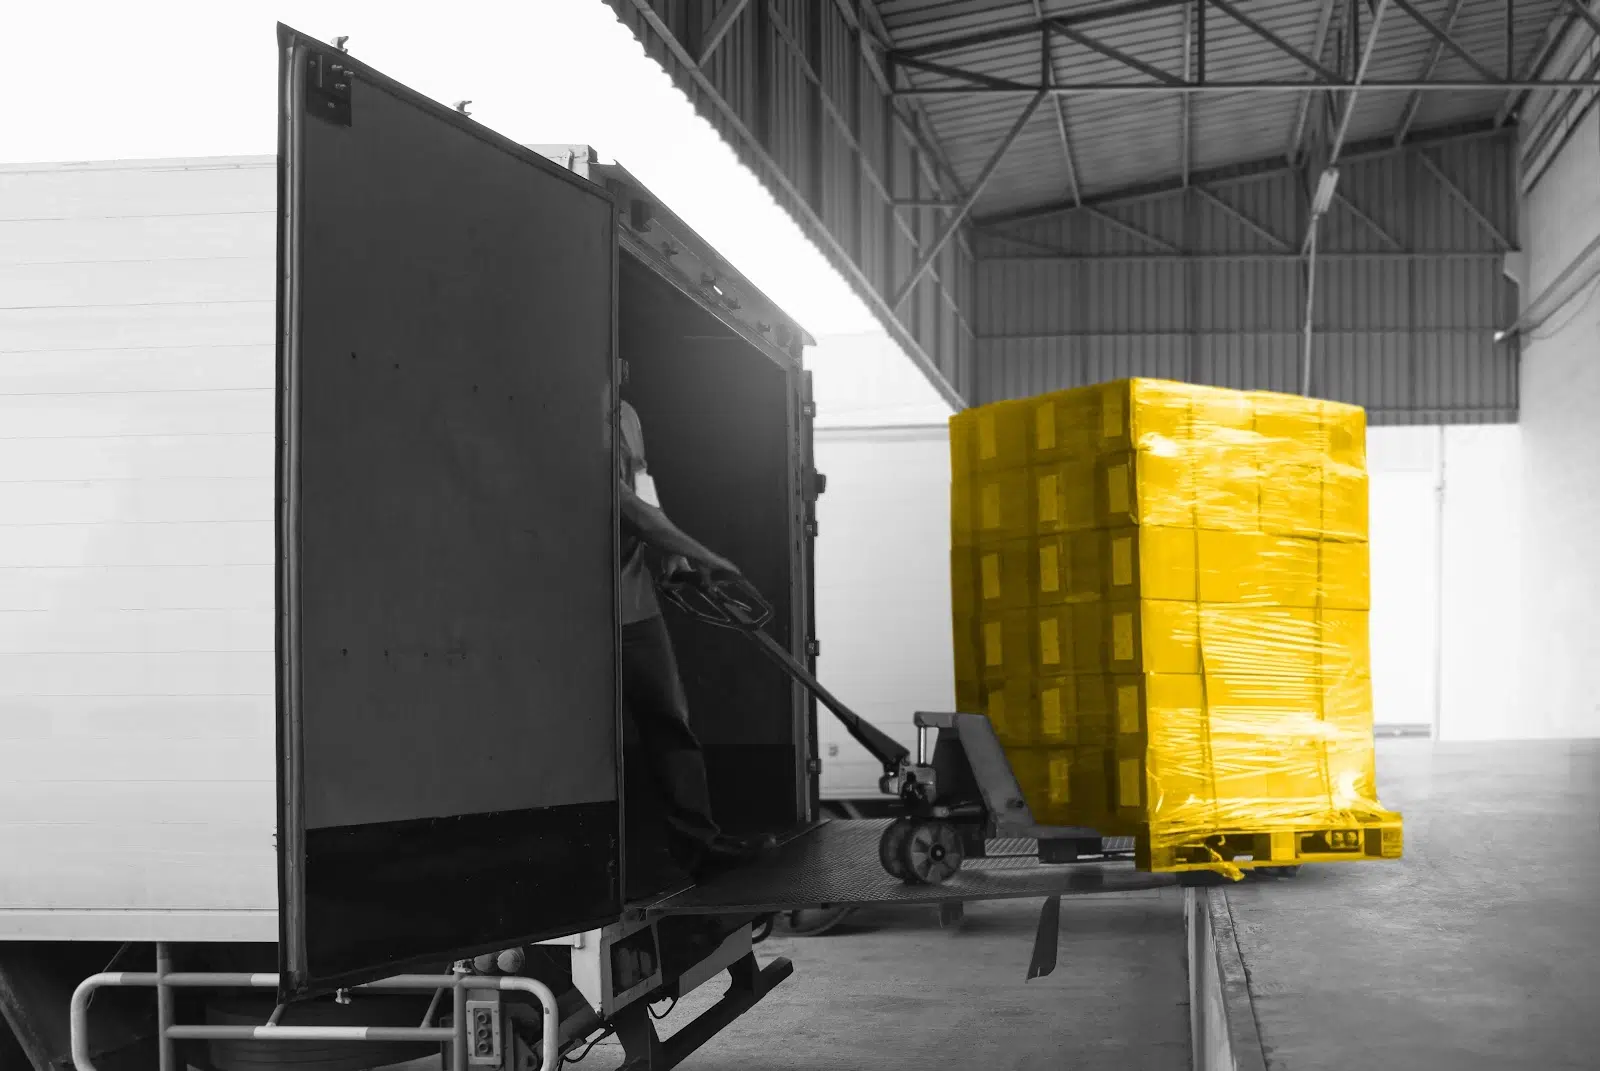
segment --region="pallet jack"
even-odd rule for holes
[[[741,576],[711,580],[687,572],[661,581],[661,593],[676,609],[705,624],[741,632],[840,721],[852,737],[883,765],[879,791],[899,801],[903,814],[884,828],[879,844],[879,860],[886,873],[907,884],[940,885],[955,876],[967,858],[982,857],[989,840],[1018,839],[1038,841],[1040,863],[1073,863],[1084,857],[1108,858],[1132,853],[1109,850],[1097,829],[1078,827],[1044,826],[1036,822],[990,721],[978,714],[916,712],[914,718],[917,745],[915,753],[846,706],[764,629],[774,611],[752,584]]]

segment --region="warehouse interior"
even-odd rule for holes
[[[1592,632],[1581,624],[1598,582],[1571,536],[1594,518],[1586,485],[1597,446],[1568,407],[1594,395],[1593,367],[1576,355],[1594,338],[1596,116],[1592,108],[1597,17],[1585,3],[1077,3],[660,4],[612,0],[614,11],[869,305],[904,356],[952,408],[1133,375],[1317,395],[1368,409],[1373,471],[1391,471],[1392,558],[1373,566],[1417,594],[1394,612],[1391,649],[1412,668],[1391,721],[1458,738],[1565,737],[1598,733]],[[844,387],[841,399],[867,415],[820,412],[819,424],[879,421],[894,408]]]
[[[819,467],[831,475],[819,512],[818,625],[823,678],[876,719],[952,701],[947,550],[920,537],[945,517],[951,411],[1130,376],[1302,394],[1365,407],[1371,480],[1372,665],[1381,795],[1408,816],[1407,865],[1372,880],[1234,888],[1200,939],[1217,957],[1211,968],[1252,1022],[1210,1049],[1195,1035],[1194,1067],[1583,1065],[1586,1027],[1571,994],[1596,992],[1594,970],[1573,963],[1539,984],[1522,972],[1535,960],[1562,962],[1561,941],[1594,931],[1571,895],[1600,881],[1593,862],[1536,864],[1491,895],[1477,874],[1495,848],[1537,824],[1561,832],[1522,860],[1593,835],[1600,711],[1593,619],[1600,579],[1585,548],[1600,516],[1600,434],[1584,415],[1600,402],[1600,112],[1600,12],[1587,2],[1114,2],[847,0],[818,4],[608,0],[621,21],[871,308],[887,334],[824,339],[816,352]],[[843,733],[822,724],[824,775],[848,809],[865,807],[876,774]],[[1517,907],[1554,938],[1534,952],[1485,905],[1441,926],[1427,920],[1463,896]],[[1505,1010],[1467,1025],[1433,1002],[1480,1008],[1494,998]],[[1344,942],[1350,925],[1384,937]],[[1510,1020],[1543,1021],[1538,1038]]]
[[[1086,877],[1061,898],[1054,973],[1038,974],[1050,899],[816,904],[767,917],[757,954],[792,959],[797,972],[682,1065],[701,1068],[919,1067],[1229,1069],[1592,1067],[1600,1041],[1593,905],[1600,891],[1600,568],[1591,549],[1600,507],[1600,0],[583,0],[628,55],[583,46],[542,80],[523,68],[528,39],[570,53],[558,7],[441,13],[424,50],[391,68],[386,5],[302,13],[311,31],[456,111],[526,145],[554,140],[497,123],[496,100],[521,86],[533,111],[578,70],[597,99],[606,75],[638,61],[687,105],[863,308],[872,328],[814,331],[809,408],[780,369],[707,309],[772,300],[801,324],[837,290],[787,291],[704,275],[699,298],[623,256],[618,337],[667,511],[738,562],[777,608],[771,634],[814,651],[819,679],[868,721],[914,749],[913,712],[955,710],[950,418],[974,407],[1133,377],[1324,399],[1365,409],[1370,500],[1371,668],[1378,796],[1404,818],[1404,857],[1116,892]],[[0,855],[35,862],[0,875],[0,1071],[40,1071],[46,1041],[65,1058],[68,987],[44,992],[64,1028],[44,1041],[6,1024],[28,992],[26,965],[142,971],[169,923],[194,942],[280,940],[274,718],[274,286],[278,160],[267,140],[232,155],[58,152],[55,163],[0,163],[0,754]],[[728,829],[781,828],[805,807],[801,751],[831,820],[884,816],[883,766],[824,711],[806,742],[805,699],[735,633],[673,621],[677,658]],[[683,218],[721,250],[741,226],[778,251],[789,247],[717,204],[718,159],[689,140],[656,174],[712,191]],[[731,991],[723,977],[646,1010],[663,1037],[676,1036]],[[804,471],[791,469],[806,421],[814,419],[814,514],[790,515]],[[633,780],[630,846],[652,852],[653,785]],[[626,1059],[618,1038],[601,1030],[562,1061],[614,1068]],[[240,54],[263,59],[275,10],[240,31]],[[812,539],[813,622],[796,586]],[[1028,864],[1033,846],[1005,843],[993,867]],[[110,1022],[127,993],[101,993],[95,1012]]]

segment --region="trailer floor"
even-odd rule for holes
[[[1437,744],[1424,740],[1384,740],[1379,743],[1379,783],[1383,800],[1405,815],[1405,858],[1397,863],[1306,866],[1294,880],[1234,885],[1226,890],[1254,1008],[1229,1010],[1255,1016],[1268,1071],[1319,1071],[1344,1068],[1469,1071],[1525,1067],[1550,1071],[1600,1067],[1600,876],[1600,741]]]
[[[796,970],[753,1011],[713,1039],[681,1065],[689,1071],[924,1071],[959,1068],[1010,1071],[1190,1071],[1189,1035],[1181,892],[1170,889],[1065,899],[1062,906],[1062,940],[1056,973],[1030,983],[1024,981],[1041,901],[1021,900],[968,904],[965,919],[952,929],[940,929],[936,907],[892,905],[862,909],[835,930],[818,937],[772,938],[757,947],[762,961],[786,955]],[[686,998],[657,1027],[666,1037],[714,1001],[725,987],[725,976]],[[607,1071],[621,1064],[621,1047],[607,1039],[577,1069]],[[434,1060],[407,1068],[437,1068]]]

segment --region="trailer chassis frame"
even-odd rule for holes
[[[543,982],[524,976],[482,976],[461,971],[448,975],[400,975],[350,987],[351,992],[391,991],[432,992],[436,995],[420,1026],[279,1026],[278,1021],[286,1006],[280,1004],[263,1026],[175,1024],[174,989],[277,989],[281,978],[277,973],[172,972],[170,951],[166,943],[158,943],[156,972],[107,972],[91,976],[77,986],[70,1005],[71,1056],[76,1071],[96,1071],[89,1045],[88,1016],[90,998],[98,989],[110,987],[143,987],[157,990],[159,1071],[179,1071],[175,1042],[181,1040],[272,1040],[276,1041],[405,1042],[432,1041],[451,1045],[451,1067],[459,1071],[468,1068],[470,1048],[467,1008],[469,991],[522,992],[535,998],[542,1008],[541,1068],[552,1071],[560,1066],[558,1005],[554,993]],[[452,1019],[449,1027],[431,1025],[442,995],[447,991],[452,995]]]

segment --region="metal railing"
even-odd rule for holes
[[[528,977],[475,975],[462,972],[450,975],[401,975],[351,987],[349,992],[394,991],[434,992],[435,998],[418,1027],[368,1026],[282,1026],[277,1023],[285,1009],[280,1004],[263,1026],[174,1024],[173,988],[275,989],[279,986],[278,973],[171,972],[168,948],[157,945],[157,972],[108,972],[89,977],[76,988],[70,1006],[71,1055],[76,1071],[97,1071],[92,1059],[87,1026],[90,999],[98,989],[115,986],[157,988],[160,1071],[179,1071],[174,1042],[180,1040],[225,1040],[383,1042],[438,1042],[452,1045],[452,1068],[466,1071],[469,1054],[469,1027],[466,1009],[468,990],[496,990],[528,993],[542,1005],[541,1069],[552,1071],[559,1066],[557,1001],[553,993],[545,984]],[[440,995],[447,990],[452,994],[452,1023],[449,1027],[431,1026]]]

